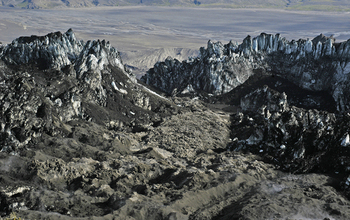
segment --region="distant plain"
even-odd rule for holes
[[[243,9],[201,8],[135,6],[131,7],[104,7],[72,9],[29,10],[0,7],[0,42],[9,43],[14,39],[20,36],[35,35],[44,35],[50,32],[60,31],[64,32],[71,27],[79,39],[87,40],[96,39],[106,39],[121,52],[124,62],[138,68],[135,73],[142,74],[158,60],[163,60],[169,55],[180,59],[185,59],[189,56],[195,56],[200,46],[205,46],[209,39],[226,43],[230,40],[240,43],[247,35],[256,36],[262,32],[274,34],[279,33],[289,40],[303,38],[312,38],[322,33],[328,36],[334,35],[338,42],[350,39],[350,12],[297,11],[265,9]]]

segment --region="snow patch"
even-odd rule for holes
[[[343,139],[341,143],[341,147],[342,146],[346,147],[350,145],[350,139],[349,134],[346,134],[346,135]]]

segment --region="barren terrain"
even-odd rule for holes
[[[231,39],[240,43],[242,39],[248,35],[255,36],[263,32],[274,34],[279,33],[288,39],[312,38],[322,33],[328,36],[333,34],[339,42],[350,38],[350,12],[311,12],[259,9],[224,9],[157,7],[138,7],[106,7],[78,9],[34,10],[25,10],[10,8],[0,8],[0,42],[8,43],[18,36],[35,35],[41,35],[59,30],[64,31],[72,28],[79,38],[86,40],[93,39],[106,39],[119,50],[125,63],[138,68],[133,71],[137,74],[144,74],[146,70],[153,66],[156,61],[162,61],[169,55],[180,60],[186,59],[190,56],[196,56],[198,48],[207,44],[207,40],[227,42]]]
[[[214,53],[220,52],[211,65],[223,66],[221,62],[231,63],[237,69],[254,59],[260,61],[239,74],[254,73],[247,81],[230,92],[220,96],[195,91],[188,86],[180,94],[180,87],[170,91],[172,96],[162,96],[151,90],[152,86],[134,78],[128,67],[141,76],[158,61],[163,61],[169,55],[181,60],[198,54],[199,47],[206,46],[209,39],[226,43],[230,40],[241,42],[248,35],[256,36],[263,32],[282,35],[288,39],[313,38],[321,33],[335,36],[338,42],[350,38],[349,13],[311,12],[253,9],[225,9],[142,7],[125,7],[119,8],[58,9],[54,10],[26,10],[0,8],[0,42],[14,44],[0,47],[0,218],[8,218],[12,212],[22,219],[245,219],[350,219],[350,165],[349,114],[335,114],[336,105],[330,94],[323,91],[306,91],[285,77],[288,72],[282,71],[277,75],[271,66],[261,62],[272,58],[265,51],[257,52],[255,58],[245,57],[240,49],[219,51],[221,44],[208,43],[208,49],[201,49],[202,59],[211,61]],[[180,63],[169,58],[161,66],[168,70]],[[334,74],[336,79],[349,75],[350,69],[344,67],[342,74]],[[14,38],[27,35],[44,35],[50,32],[55,32],[42,37]],[[324,64],[332,58],[325,56],[318,60]],[[322,73],[331,73],[337,68],[326,68]],[[85,41],[105,38],[111,45],[104,41]],[[112,46],[117,48],[123,59],[119,57]],[[174,76],[173,71],[162,71]],[[304,82],[313,81],[312,75]],[[301,49],[306,41],[300,41]],[[344,64],[348,53],[344,52]],[[287,68],[289,59],[285,59]]]

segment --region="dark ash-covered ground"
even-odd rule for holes
[[[156,94],[139,81],[124,67],[117,51],[102,41],[78,42],[70,29],[65,33],[55,33],[42,38],[19,39],[12,45],[0,48],[0,121],[1,125],[0,180],[0,214],[4,219],[12,212],[23,219],[350,219],[350,206],[347,180],[350,164],[346,132],[350,120],[347,114],[337,112],[328,93],[306,92],[275,74],[260,72],[228,94],[217,96],[194,92],[165,97]],[[46,52],[51,55],[51,47],[56,48],[52,56],[43,56]]]

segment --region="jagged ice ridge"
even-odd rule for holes
[[[130,73],[130,71],[124,65],[116,48],[112,47],[109,42],[97,40],[90,41],[90,40],[85,43],[81,40],[77,40],[72,29],[70,29],[64,33],[59,32],[51,33],[45,36],[41,36],[21,37],[16,39],[10,44],[0,47],[0,58],[8,64],[12,64],[17,65],[22,64],[35,63],[39,64],[42,69],[47,69],[47,68],[60,70],[68,65],[73,64],[78,78],[88,71],[103,70],[105,65],[111,65],[127,71],[125,72]],[[130,78],[133,75],[129,74]]]
[[[256,70],[261,70],[279,75],[293,82],[302,88],[317,91],[326,91],[331,94],[337,104],[337,108],[340,112],[350,109],[350,100],[349,96],[350,92],[349,76],[350,70],[350,40],[339,43],[335,43],[335,39],[321,34],[313,39],[302,39],[289,41],[277,34],[275,35],[263,33],[254,38],[247,36],[240,45],[231,41],[225,45],[220,42],[213,42],[209,40],[206,48],[200,48],[200,55],[196,58],[191,58],[182,62],[169,57],[163,62],[158,62],[147,73],[142,79],[148,84],[152,85],[170,94],[172,93],[175,88],[180,92],[190,85],[196,90],[216,94],[223,94],[228,92],[245,82],[250,76],[254,75]]]

